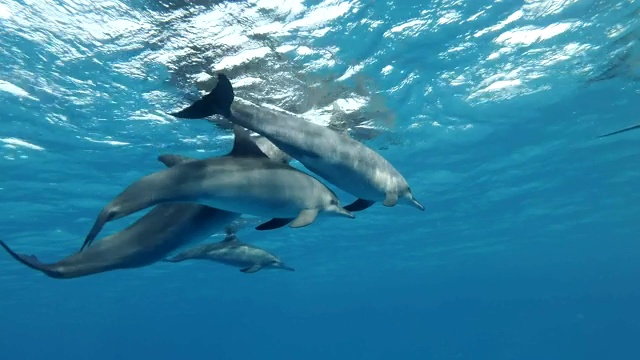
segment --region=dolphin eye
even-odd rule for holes
[[[337,207],[338,203],[338,200],[334,199],[332,199],[330,203],[332,205],[336,205]]]

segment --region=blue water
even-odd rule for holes
[[[312,122],[339,124],[342,118],[352,134],[375,133],[367,142],[400,169],[427,210],[376,205],[351,219],[328,219],[304,228],[257,232],[250,223],[237,234],[242,240],[269,250],[296,268],[296,272],[263,271],[249,275],[219,264],[195,261],[116,271],[69,280],[51,279],[0,253],[0,357],[4,359],[368,359],[640,359],[640,287],[640,221],[640,130],[600,139],[598,135],[639,123],[640,97],[640,2],[634,0],[420,1],[232,1],[146,1],[0,0],[0,238],[19,252],[37,255],[43,262],[53,262],[77,251],[101,208],[131,182],[163,167],[155,158],[165,152],[203,158],[225,154],[231,146],[231,134],[204,121],[178,121],[164,113],[184,107],[206,89],[206,76],[220,70],[230,74],[240,96],[302,114]],[[141,213],[107,224],[101,236],[115,232],[139,217]],[[338,191],[345,204],[354,198]]]

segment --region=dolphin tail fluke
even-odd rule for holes
[[[234,98],[234,91],[231,83],[227,76],[221,73],[218,73],[218,81],[215,87],[212,91],[183,110],[168,114],[175,117],[185,119],[200,119],[215,115],[221,115],[227,118],[231,116],[231,112],[230,108]]]
[[[6,250],[6,252],[16,260],[21,263],[28,267],[41,272],[50,277],[55,278],[61,278],[63,277],[59,271],[53,270],[51,265],[41,263],[35,255],[29,255],[19,254],[15,252],[10,248],[4,242],[0,240],[0,246]]]

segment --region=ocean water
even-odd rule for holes
[[[296,272],[262,271],[247,275],[232,267],[204,261],[165,263],[65,280],[50,278],[21,264],[0,250],[0,358],[5,359],[368,359],[639,359],[640,321],[640,220],[640,130],[602,138],[596,136],[640,123],[640,2],[634,0],[418,1],[413,0],[239,1],[163,1],[0,0],[0,238],[18,252],[37,255],[43,262],[54,262],[78,250],[100,209],[131,182],[163,167],[155,158],[165,152],[201,158],[222,155],[231,148],[231,132],[201,120],[181,121],[165,114],[181,108],[211,89],[211,78],[218,70],[228,74],[241,98],[296,113],[310,120],[348,133],[386,156],[405,176],[427,211],[401,206],[386,208],[379,204],[356,214],[357,219],[325,219],[305,228],[255,232],[256,219],[249,219],[237,236],[284,259]],[[141,216],[144,211],[108,224],[99,237],[116,232]],[[354,198],[336,189],[344,204]],[[220,232],[206,242],[221,240]]]

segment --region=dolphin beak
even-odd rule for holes
[[[337,213],[341,215],[349,218],[354,219],[355,217],[352,212],[349,211],[341,207],[337,207]]]
[[[295,271],[295,269],[286,265],[282,264],[280,267],[284,270],[291,271]]]
[[[420,210],[423,211],[425,210],[425,207],[417,200],[414,198],[412,198],[410,199],[411,205]]]

